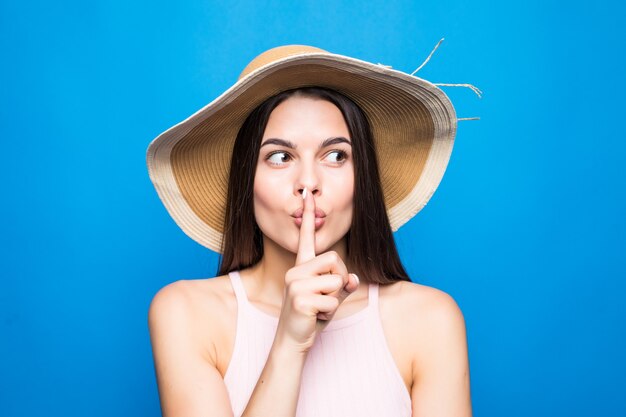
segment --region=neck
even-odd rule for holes
[[[254,294],[254,298],[270,303],[275,306],[281,306],[284,295],[285,287],[285,276],[288,270],[294,267],[296,258],[296,254],[278,245],[266,237],[264,237],[264,254],[262,258],[258,263],[242,272],[242,276],[250,276],[250,291]],[[326,251],[335,251],[344,261],[350,272],[351,270],[347,260],[347,251],[345,239],[342,239]]]

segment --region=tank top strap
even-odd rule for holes
[[[235,293],[239,310],[242,314],[237,316],[243,318],[245,322],[253,321],[255,324],[262,323],[275,327],[278,325],[279,318],[261,310],[251,303],[249,299],[240,274],[238,270],[234,271],[228,273],[232,286]]]
[[[249,303],[240,275],[238,271],[232,271],[228,273],[231,283],[237,299],[238,305],[242,307],[248,309]]]
[[[378,313],[378,308],[379,288],[379,284],[377,283],[369,283],[368,286],[368,309],[375,313]]]

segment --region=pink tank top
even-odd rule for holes
[[[411,415],[411,399],[399,371],[387,346],[378,310],[378,284],[368,284],[368,306],[352,315],[338,320],[332,320],[317,338],[307,357],[303,371],[297,408],[296,417],[348,417],[352,416],[401,417]],[[239,274],[236,270],[229,275],[238,303],[237,327],[233,354],[224,378],[235,417],[240,417],[248,402],[267,360],[278,325],[278,318],[262,311],[249,302]]]

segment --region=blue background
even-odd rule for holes
[[[461,117],[481,116],[481,120],[460,122],[451,162],[438,190],[423,211],[396,234],[400,253],[413,280],[451,293],[464,312],[467,324],[474,414],[478,416],[626,416],[626,313],[624,305],[626,266],[625,134],[623,130],[625,85],[624,8],[620,2],[489,1],[251,2],[186,2],[182,5],[161,1],[3,2],[0,7],[0,122],[2,195],[0,245],[0,402],[3,416],[156,416],[160,413],[147,326],[147,306],[158,289],[175,280],[214,276],[218,256],[188,239],[168,216],[148,178],[145,163],[146,146],[157,135],[211,101],[234,82],[241,69],[257,54],[279,44],[303,43],[411,72],[420,65],[441,36],[447,39],[418,75],[433,82],[473,83],[485,92],[481,101],[467,88],[445,88]]]

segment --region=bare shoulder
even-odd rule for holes
[[[404,311],[401,325],[405,332],[405,346],[411,359],[411,380],[412,416],[435,415],[471,416],[471,403],[469,385],[469,366],[465,322],[461,310],[453,297],[441,290],[424,285],[408,282],[402,282],[397,291],[397,298]]]
[[[227,298],[229,294],[232,294],[232,288],[226,275],[213,278],[204,279],[180,280],[170,283],[159,290],[154,297],[151,304],[151,309],[166,306],[169,308],[174,307],[201,308],[206,305],[207,300],[219,302]]]
[[[400,318],[411,346],[427,348],[461,339],[465,337],[465,324],[462,312],[454,298],[444,291],[428,286],[411,282],[401,281],[385,289],[389,295],[389,299],[393,301],[394,316]]]
[[[420,284],[403,281],[398,291],[397,299],[403,310],[402,317],[406,317],[405,326],[406,333],[412,354],[414,366],[413,372],[416,379],[419,374],[428,371],[424,369],[437,363],[434,357],[444,357],[448,363],[456,362],[460,363],[459,367],[466,368],[467,353],[465,320],[462,312],[454,298],[442,290]]]
[[[188,318],[196,317],[200,318],[203,312],[212,311],[224,306],[232,292],[227,276],[221,276],[208,279],[186,280],[180,280],[170,283],[159,290],[153,298],[150,307],[150,317],[168,314],[182,314],[189,315]]]
[[[194,280],[180,280],[167,285],[159,290],[153,298],[150,306],[148,320],[155,368],[163,416],[184,415],[217,415],[221,416],[232,415],[227,389],[217,364],[215,341],[219,339],[224,315],[214,313],[228,304],[227,288],[222,277],[208,279]]]
[[[394,299],[394,304],[400,309],[399,313],[404,317],[408,318],[411,326],[429,327],[454,326],[463,325],[464,320],[461,310],[452,296],[443,291],[429,286],[406,281],[401,281],[386,289],[390,299]]]
[[[223,320],[218,320],[217,317],[223,317],[224,310],[232,310],[236,305],[231,285],[227,275],[208,279],[180,280],[170,283],[159,290],[152,299],[149,310],[148,319],[151,335],[158,342],[159,337],[168,337],[164,334],[160,334],[159,329],[173,329],[184,330],[186,334],[193,338],[192,342],[213,364],[215,357],[215,346],[213,341],[222,331]]]

